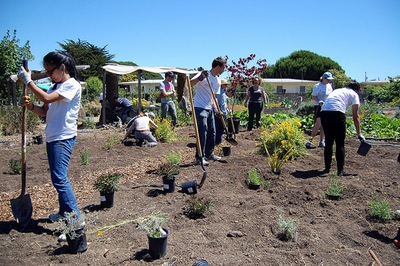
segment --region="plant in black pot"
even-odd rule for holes
[[[101,207],[104,208],[109,208],[113,207],[114,197],[114,192],[118,191],[119,189],[119,182],[122,177],[120,174],[115,173],[113,174],[104,174],[98,177],[93,185],[95,189],[97,189],[100,193],[100,197]]]
[[[345,188],[345,186],[341,184],[340,177],[336,176],[330,178],[327,190],[325,193],[326,197],[331,200],[339,200],[339,199],[342,195],[342,193]]]
[[[163,184],[164,192],[168,193],[169,192],[174,192],[175,188],[175,179],[178,174],[179,174],[180,170],[180,155],[179,153],[169,152],[164,159],[157,172],[162,176],[163,180]]]
[[[158,259],[166,255],[167,247],[167,239],[169,234],[168,230],[164,228],[165,223],[169,220],[167,214],[157,213],[152,213],[149,215],[145,216],[135,219],[138,225],[138,229],[146,232],[148,237],[149,251],[149,255],[154,259]]]
[[[262,177],[257,169],[255,167],[250,170],[249,170],[247,174],[247,178],[246,182],[249,188],[252,189],[256,190],[260,188],[260,186],[264,186],[262,187],[267,188],[270,186],[270,182],[266,180]]]
[[[56,231],[60,234],[64,234],[66,237],[69,249],[72,254],[75,254],[85,252],[87,249],[86,228],[84,220],[82,217],[78,217],[77,213],[73,211],[74,212],[65,212],[63,217],[58,220],[56,224]]]

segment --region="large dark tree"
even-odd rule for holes
[[[280,58],[275,64],[268,66],[266,70],[260,75],[264,78],[288,78],[310,80],[319,80],[322,74],[326,71],[332,69],[337,70],[344,73],[343,69],[339,64],[328,57],[324,57],[312,52],[304,50],[300,50],[294,52],[287,57]]]
[[[114,56],[107,51],[105,46],[101,48],[94,45],[86,41],[79,40],[76,42],[72,40],[67,40],[63,43],[58,43],[63,49],[58,51],[65,51],[72,55],[78,65],[90,65],[90,68],[80,71],[79,72],[79,79],[84,80],[89,77],[94,76],[102,79],[103,71],[101,67],[110,61]]]

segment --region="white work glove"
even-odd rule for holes
[[[358,139],[362,142],[365,142],[366,140],[364,136],[360,133],[361,134],[357,134]]]
[[[319,106],[322,106],[324,103],[324,101],[319,101]]]
[[[32,80],[31,77],[31,73],[30,71],[28,72],[21,66],[18,72],[18,77],[25,85],[29,84]]]
[[[209,71],[205,70],[203,71],[202,71],[198,78],[199,81],[203,81],[207,76],[208,78],[208,72]]]

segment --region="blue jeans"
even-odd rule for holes
[[[199,134],[200,144],[202,152],[205,157],[209,157],[214,154],[215,138],[216,132],[215,128],[214,111],[201,108],[195,107],[195,111],[197,123]],[[196,159],[200,159],[199,151],[196,149]]]
[[[175,105],[173,101],[169,101],[166,103],[161,103],[161,116],[164,120],[166,118],[167,112],[171,115],[172,121],[173,126],[176,126],[177,121],[177,117]]]
[[[130,111],[132,110],[133,106],[131,105],[132,106],[124,107],[121,113],[121,117],[122,123],[126,123],[125,122]]]
[[[76,142],[76,137],[66,140],[62,140],[46,143],[46,147],[49,165],[51,176],[52,183],[58,193],[59,205],[59,214],[64,216],[64,212],[70,212],[75,211],[80,217],[80,213],[78,208],[77,203],[73,190],[68,177],[68,168],[71,155]]]
[[[219,115],[216,115],[215,118],[216,138],[215,136],[215,146],[221,144],[223,140],[224,126],[223,128],[222,122]],[[224,118],[225,120],[225,117]]]

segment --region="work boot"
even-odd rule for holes
[[[214,154],[213,154],[207,158],[208,162],[210,160],[216,161],[220,161],[222,158],[221,157]]]

